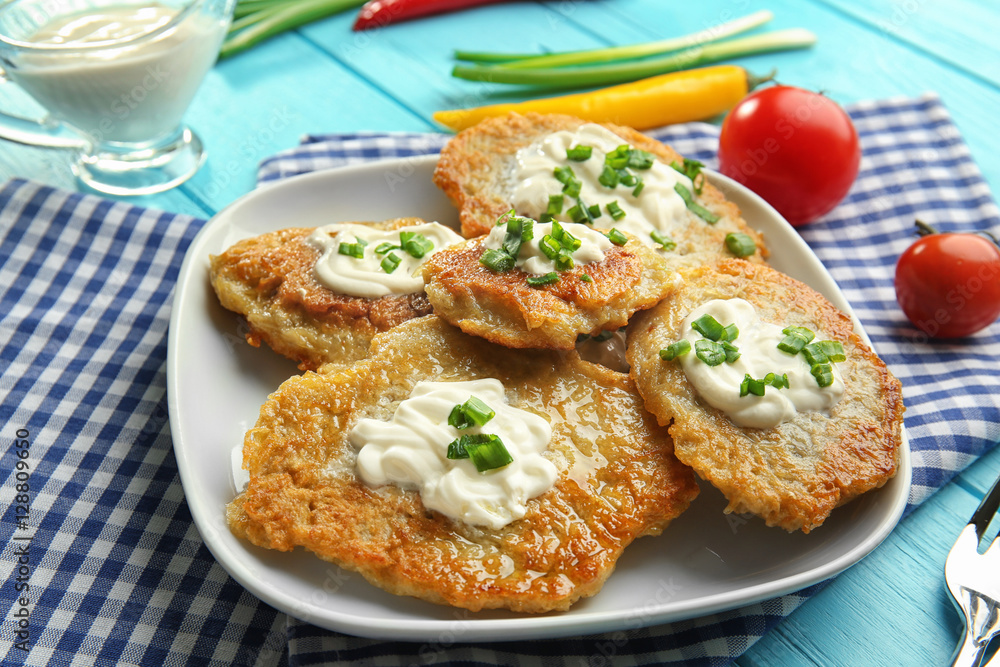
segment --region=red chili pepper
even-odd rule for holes
[[[370,0],[363,5],[353,26],[353,31],[358,31],[380,27],[393,23],[429,15],[443,13],[500,2],[504,0]]]

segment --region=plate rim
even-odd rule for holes
[[[267,196],[276,189],[304,187],[344,177],[366,177],[368,172],[382,172],[395,168],[425,169],[437,162],[438,154],[382,159],[307,172],[261,185],[218,211],[202,227],[191,242],[180,267],[172,303],[168,335],[167,368],[167,396],[173,448],[185,499],[206,546],[225,571],[257,598],[290,615],[320,627],[370,639],[412,641],[427,641],[452,630],[457,621],[466,625],[456,643],[476,641],[506,641],[554,638],[649,626],[706,616],[795,592],[847,570],[875,549],[897,527],[908,502],[912,471],[911,452],[904,426],[896,476],[887,482],[896,492],[878,530],[868,535],[848,551],[820,566],[738,590],[739,594],[724,592],[673,604],[669,611],[646,615],[640,625],[622,625],[633,617],[631,612],[587,611],[546,615],[526,615],[513,618],[449,620],[429,619],[388,619],[379,625],[327,608],[303,616],[303,602],[260,583],[246,563],[216,539],[211,510],[191,490],[197,478],[192,458],[180,437],[187,431],[180,405],[178,353],[185,311],[180,306],[192,289],[204,288],[190,278],[205,259],[202,246],[243,207],[252,206],[258,198]],[[792,234],[786,239],[817,262],[829,284],[819,291],[853,318],[856,330],[872,344],[837,283],[805,241],[771,206],[751,191],[719,173],[706,169],[709,179],[731,199],[733,193],[788,227]],[[224,513],[224,506],[214,510]]]

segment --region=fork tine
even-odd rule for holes
[[[979,506],[973,514],[969,523],[975,526],[977,538],[981,539],[988,527],[991,521],[1000,509],[1000,477],[998,477],[990,490],[985,496]]]

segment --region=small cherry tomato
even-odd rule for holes
[[[795,226],[806,224],[832,210],[846,195],[858,175],[861,153],[857,132],[850,118],[839,105],[821,94],[791,86],[774,86],[753,92],[740,101],[728,114],[721,128],[719,152],[719,170],[758,194]]]
[[[917,224],[921,237],[903,252],[898,261],[895,274],[895,288],[898,302],[910,321],[929,336],[941,338],[954,338],[970,335],[988,326],[1000,316],[1000,247],[992,236],[969,233],[939,233],[919,220]]]

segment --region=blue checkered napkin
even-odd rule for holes
[[[0,490],[4,512],[0,535],[4,547],[0,563],[0,655],[5,665],[227,665],[279,664],[286,650],[284,618],[235,583],[211,556],[196,530],[186,504],[172,450],[166,407],[166,339],[171,297],[182,258],[202,220],[157,212],[14,180],[0,186],[0,422],[4,433],[0,457]],[[15,438],[27,434],[30,448],[14,446]]]
[[[908,510],[912,509],[1000,439],[1000,322],[968,340],[949,342],[929,340],[905,320],[894,299],[893,276],[897,257],[914,239],[915,215],[945,231],[999,230],[1000,217],[988,189],[947,112],[936,95],[858,104],[848,108],[860,134],[864,155],[860,175],[846,200],[834,211],[800,232],[835,278],[867,330],[879,354],[903,383],[907,425],[913,456],[913,482]],[[724,664],[740,654],[815,591],[811,589],[731,612],[626,633],[541,642],[450,647],[378,642],[328,632],[290,619],[289,650],[296,665],[375,660],[382,664],[422,664],[456,662],[518,664],[531,660],[552,664],[603,664],[611,654],[632,664]],[[301,145],[261,163],[260,180],[271,181],[311,170],[355,164],[375,159],[435,153],[449,137],[409,132],[306,136]],[[648,133],[714,168],[719,129],[709,124],[691,123]]]

